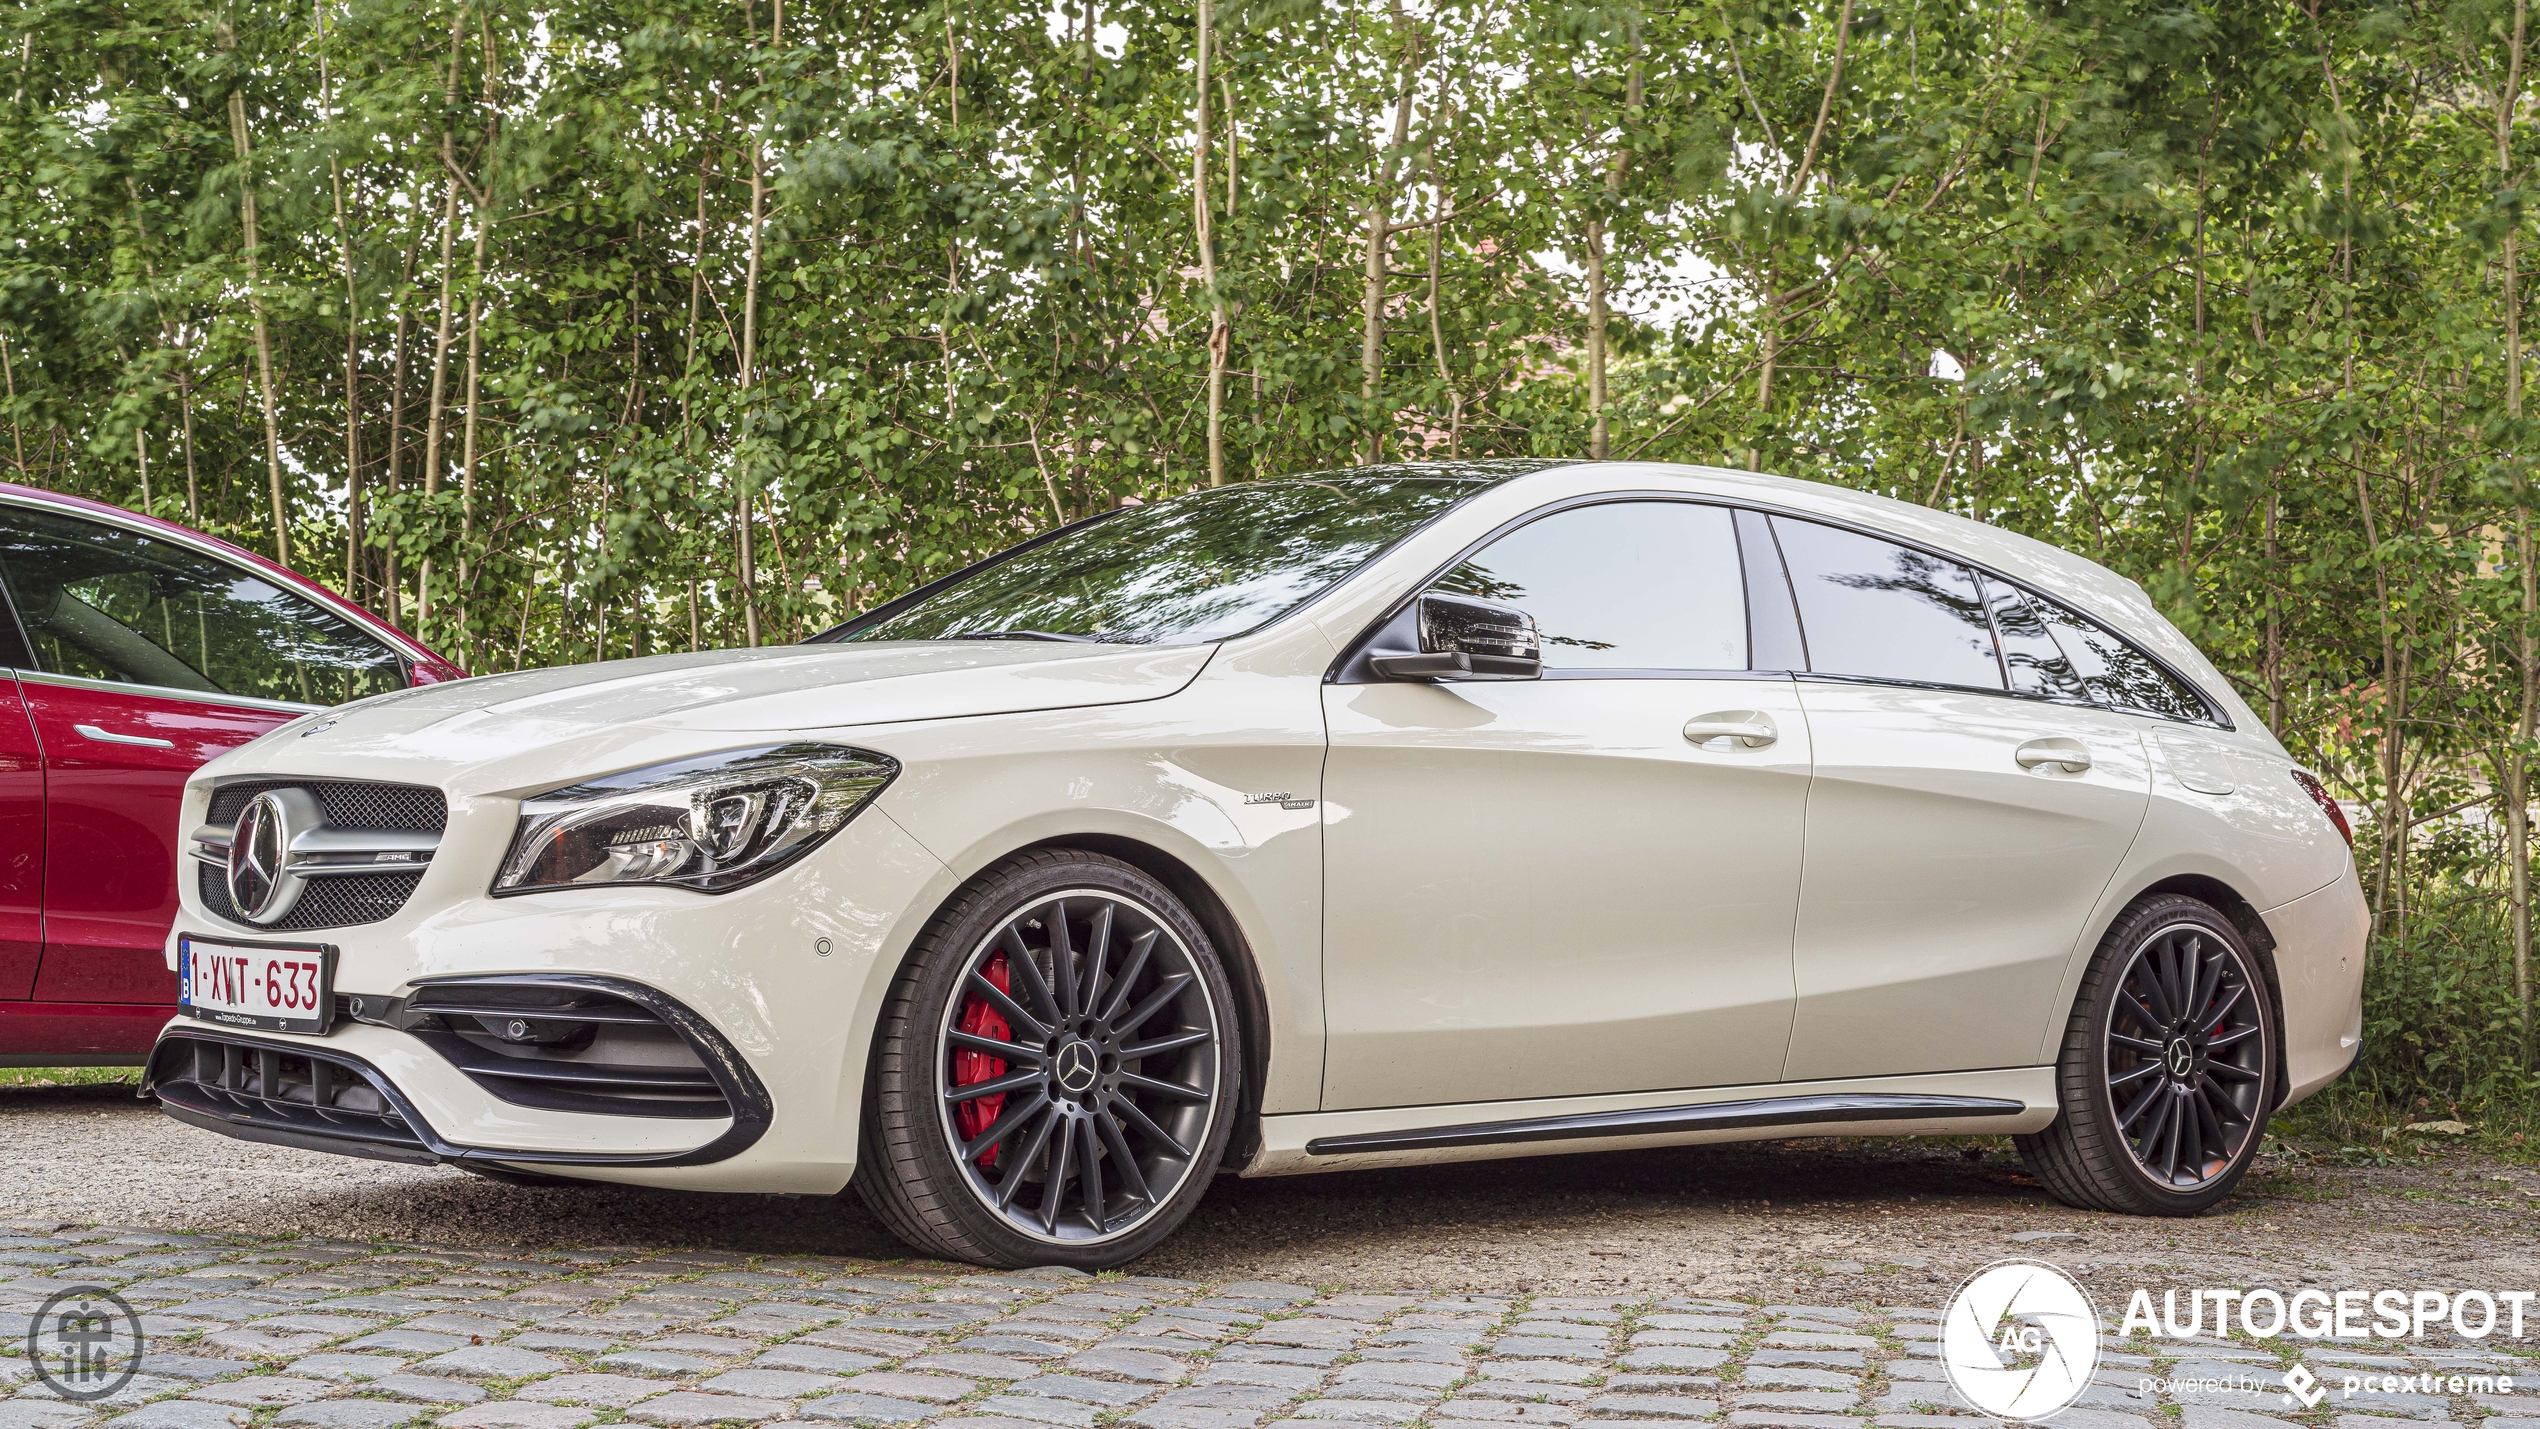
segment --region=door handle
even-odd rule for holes
[[[2016,762],[2025,769],[2034,770],[2042,766],[2055,766],[2069,773],[2078,774],[2089,770],[2093,764],[2092,756],[2077,740],[2056,737],[2030,741],[2018,747],[2014,754]]]
[[[75,731],[87,739],[98,742],[166,749],[176,748],[173,740],[155,737],[114,733],[90,724],[74,724]]]
[[[1684,726],[1683,736],[1695,745],[1705,745],[1717,739],[1732,739],[1745,748],[1763,748],[1778,740],[1778,729],[1766,715],[1750,711],[1734,711],[1696,717]]]

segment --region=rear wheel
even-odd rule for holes
[[[985,873],[929,926],[893,987],[880,1029],[855,1189],[897,1235],[927,1253],[992,1265],[1065,1264],[1093,1270],[1121,1264],[1154,1246],[1190,1213],[1217,1167],[1231,1128],[1241,1062],[1231,989],[1203,928],[1169,890],[1134,866],[1102,856],[1064,850],[1023,854]]]
[[[2226,1196],[2252,1164],[2276,1093],[2275,1010],[2263,967],[2235,926],[2209,905],[2182,896],[2159,895],[2134,905],[2105,936],[2080,990],[2057,1065],[2060,1116],[2046,1131],[2016,1139],[2023,1158],[2047,1190],[2073,1205],[2130,1214],[2197,1215]]]

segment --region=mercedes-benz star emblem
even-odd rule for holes
[[[271,925],[288,914],[299,898],[305,881],[290,865],[289,855],[295,836],[323,819],[307,792],[295,789],[266,790],[250,801],[233,826],[227,862],[227,892],[239,916],[252,924]]]
[[[1083,1040],[1071,1040],[1061,1046],[1056,1061],[1056,1080],[1061,1088],[1070,1094],[1082,1094],[1094,1086],[1099,1074],[1099,1062],[1094,1048]]]
[[[2168,1070],[2173,1077],[2183,1080],[2192,1072],[2194,1065],[2194,1052],[2186,1038],[2178,1038],[2170,1042],[2166,1050],[2166,1061]]]

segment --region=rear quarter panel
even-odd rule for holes
[[[2290,1089],[2298,1097],[2326,1083],[2352,1059],[2349,1029],[2359,1021],[2360,985],[2369,925],[2350,849],[2291,775],[2296,766],[2262,729],[2214,730],[2136,716],[2153,757],[2152,799],[2142,830],[2071,952],[2057,1016],[2043,1032],[2038,1059],[2053,1061],[2078,986],[2108,929],[2146,890],[2179,877],[2209,878],[2233,890],[2260,918],[2274,944]]]

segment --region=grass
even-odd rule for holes
[[[66,1067],[0,1068],[0,1089],[127,1084],[138,1087],[142,1068],[130,1066],[112,1067]]]

